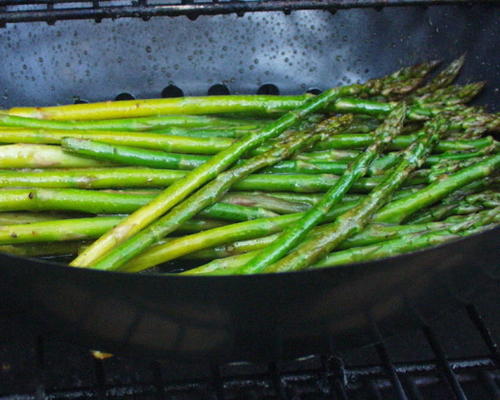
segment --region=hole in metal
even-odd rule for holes
[[[280,92],[277,86],[272,84],[265,84],[261,86],[260,86],[257,92],[257,94],[264,95],[278,95],[281,93]]]
[[[125,92],[118,94],[115,98],[115,100],[119,101],[124,100],[131,100],[135,99],[135,97],[129,93]]]
[[[178,87],[174,85],[169,85],[163,89],[160,95],[164,98],[168,98],[183,97],[184,95],[183,91]]]
[[[207,94],[210,95],[226,95],[230,94],[230,92],[226,85],[220,84],[215,84],[209,88]]]
[[[320,94],[322,92],[321,90],[316,88],[312,88],[312,89],[307,90],[307,94],[308,93],[316,95]]]

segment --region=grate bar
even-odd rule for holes
[[[483,340],[487,346],[493,358],[498,366],[500,366],[500,352],[499,347],[492,335],[489,329],[486,325],[483,318],[474,305],[471,304],[466,307],[469,317],[472,321],[479,332]]]
[[[331,394],[335,393],[339,400],[348,400],[346,389],[346,385],[345,368],[344,364],[342,360],[336,357],[331,356],[327,358],[322,356],[322,363],[324,372],[327,376],[325,378],[329,384]]]
[[[408,397],[405,391],[397,373],[395,367],[390,359],[387,349],[383,342],[376,345],[376,349],[377,353],[389,375],[395,391],[397,395],[399,400],[408,400]]]
[[[443,349],[436,336],[429,326],[424,325],[422,329],[430,345],[432,350],[436,356],[436,360],[437,364],[441,370],[444,375],[454,394],[456,399],[461,400],[467,400],[467,397],[461,386],[446,357]]]
[[[421,6],[469,4],[463,0],[314,0],[273,0],[251,1],[236,1],[232,0],[221,2],[216,1],[194,2],[171,3],[149,4],[143,1],[127,5],[115,6],[93,5],[79,8],[18,10],[12,9],[0,10],[0,23],[12,23],[42,21],[51,22],[60,20],[89,19],[101,20],[107,18],[113,19],[127,17],[133,17],[148,18],[156,16],[181,16],[196,17],[200,15],[215,15],[235,13],[240,16],[247,12],[281,11],[310,10],[335,10],[355,8],[373,8],[404,6]],[[493,4],[498,0],[477,0],[476,3]],[[0,7],[7,6],[12,6],[12,0],[7,1],[0,1]],[[16,5],[29,5],[31,2],[15,2]],[[39,1],[35,4],[49,4],[51,3]],[[56,0],[53,4],[61,2]]]

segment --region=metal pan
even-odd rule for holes
[[[372,342],[395,331],[435,318],[458,302],[468,301],[479,290],[498,281],[500,273],[499,228],[481,234],[427,250],[379,261],[315,271],[276,275],[233,277],[180,277],[149,274],[131,275],[69,268],[43,261],[0,255],[0,310],[49,334],[63,336],[78,343],[112,352],[133,352],[176,358],[225,360],[286,358],[328,350],[337,350]],[[184,18],[168,19],[103,21],[99,24],[86,21],[58,22],[54,27],[41,23],[9,25],[0,31],[0,106],[65,103],[77,98],[91,101],[109,99],[124,91],[138,97],[156,97],[169,85],[177,86],[187,95],[203,95],[214,84],[223,84],[231,93],[254,93],[264,84],[274,84],[281,93],[294,93],[331,86],[387,73],[402,65],[433,58],[449,60],[467,51],[469,57],[463,74],[464,80],[489,80],[489,88],[480,101],[497,109],[500,74],[497,58],[500,23],[497,6],[402,7],[377,11],[370,9],[342,11],[334,15],[320,11],[300,11],[287,16],[277,13],[200,17],[195,22]]]

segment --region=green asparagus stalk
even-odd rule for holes
[[[0,128],[0,143],[60,144],[66,138],[91,140],[116,145],[121,145],[160,150],[176,153],[203,154],[214,154],[237,144],[234,140],[226,138],[201,138],[145,133],[90,131],[80,132],[76,131],[20,129]],[[328,140],[317,145],[316,150],[348,150],[365,148],[373,143],[373,136],[369,134],[343,134],[332,137]],[[440,152],[478,150],[495,144],[491,136],[479,139],[469,140],[442,140],[435,149]],[[405,148],[415,139],[416,134],[398,136],[391,144],[390,149],[400,150]],[[269,147],[263,146],[253,152],[257,154],[267,151]]]
[[[199,166],[208,161],[209,156],[186,154],[172,153],[156,150],[149,150],[136,147],[116,145],[87,140],[67,138],[61,142],[64,149],[76,154],[100,160],[110,161],[114,163],[132,165],[136,165],[157,168],[168,168],[184,170],[191,170]]]
[[[478,233],[493,227],[500,221],[498,216],[500,208],[484,214],[472,215],[467,220],[461,219],[455,224],[439,230],[433,230],[411,233],[380,243],[359,247],[355,247],[331,253],[311,267],[312,269],[319,268],[331,267],[359,262],[364,262],[397,255],[440,244],[455,239]],[[252,252],[216,260],[197,268],[183,272],[182,275],[227,275],[236,273],[256,252]],[[488,225],[489,221],[494,223]]]
[[[180,182],[185,180],[188,173],[178,170],[123,167],[119,168],[60,169],[30,170],[23,171],[15,170],[0,170],[0,188],[14,187],[53,188],[106,189],[119,188],[159,188],[167,186],[177,188]],[[338,180],[337,176],[326,174],[288,174],[284,175],[264,174],[253,174],[233,185],[234,189],[241,190],[284,191],[307,192],[323,192],[327,190]],[[364,178],[355,183],[351,190],[364,193],[370,190],[381,181],[382,177],[376,177]],[[407,184],[419,184],[427,181],[425,177],[417,177],[407,181]]]
[[[231,202],[231,196],[235,196],[238,197],[243,195],[252,196],[264,195],[294,203],[302,203],[309,206],[313,206],[319,202],[323,196],[320,194],[305,194],[286,192],[275,192],[271,193],[261,192],[234,192],[227,195],[228,200],[224,199],[224,201]],[[392,197],[393,200],[403,198],[412,195],[422,188],[417,186],[398,191]],[[360,201],[363,197],[363,195],[357,194],[346,194],[343,200],[347,202]],[[267,209],[267,206],[263,203],[254,202],[253,204]]]
[[[299,220],[305,213],[296,213],[281,216],[238,223],[186,236],[182,238],[176,239],[164,244],[155,246],[132,260],[122,268],[129,272],[137,272],[188,254],[211,247],[242,240],[258,238],[277,232],[281,232],[286,226]],[[359,204],[361,198],[355,198],[339,205],[330,211],[325,218],[325,223],[334,220],[339,216]],[[405,193],[397,192],[394,197],[400,197],[408,196],[409,192]],[[279,194],[273,193],[274,196]]]
[[[469,195],[465,198],[467,203],[473,205],[479,205],[483,207],[490,208],[495,208],[500,206],[500,193],[489,190],[487,190],[480,193]]]
[[[208,114],[241,113],[263,115],[274,115],[278,113],[284,113],[304,107],[306,103],[311,102],[311,94],[295,96],[237,95],[219,96],[193,97],[116,101],[111,101],[96,103],[76,104],[51,107],[29,107],[11,108],[6,114],[42,119],[61,120],[101,120],[123,118],[132,118],[156,115],[175,115],[179,114],[192,115]],[[392,74],[382,78],[370,80],[363,85],[352,85],[346,88],[341,88],[341,96],[356,95],[375,96],[380,94],[384,96],[390,96],[394,94],[406,94],[416,88],[427,74],[438,64],[434,61],[404,68]],[[328,107],[322,107],[315,111],[321,111]],[[336,107],[332,103],[332,109],[337,112]],[[316,98],[322,98],[323,93]]]
[[[155,168],[169,168],[185,170],[193,169],[207,161],[210,157],[201,155],[170,153],[127,146],[114,145],[92,141],[68,138],[62,140],[63,147],[72,153],[114,163],[132,165],[145,166]],[[314,159],[302,161],[300,155],[294,160],[283,161],[265,170],[266,172],[310,174],[319,174],[323,173],[334,174],[343,174],[348,165],[348,161],[343,158],[339,161],[320,161],[329,157],[320,153],[318,160]],[[476,152],[462,153],[451,153],[429,157],[426,164],[433,165],[446,159],[453,160],[462,160],[477,156],[484,155],[488,149],[493,150],[495,146],[489,146],[482,142],[478,144],[482,149]],[[370,169],[370,175],[376,175],[383,173],[397,162],[399,155],[391,153],[374,161]],[[312,159],[316,153],[303,153],[302,156],[307,155]],[[342,135],[337,135],[337,142],[339,137],[342,139]],[[463,141],[457,144],[464,145]],[[443,145],[448,145],[445,141]]]
[[[347,135],[337,135],[317,145],[316,149],[320,150],[337,149],[359,149],[364,148],[373,143],[373,139],[372,135],[358,134],[351,134]],[[495,143],[492,137],[484,137],[484,138],[472,140],[441,140],[436,147],[436,150],[440,152],[459,151],[479,150],[488,146],[491,146]],[[416,138],[418,134],[397,136],[388,148],[392,150],[397,150],[406,149]]]
[[[473,152],[456,152],[458,153],[451,152],[434,155],[429,156],[423,165],[432,167],[444,163],[450,163],[459,162],[464,160],[468,160],[483,156],[494,150],[494,148],[485,147],[479,151]],[[401,153],[393,152],[385,155],[375,160],[370,167],[370,175],[379,175],[383,174],[398,161]]]
[[[274,146],[270,151],[254,157],[220,175],[171,211],[154,223],[110,252],[96,263],[92,268],[101,269],[117,269],[123,264],[146,249],[160,239],[175,230],[184,221],[194,216],[202,209],[209,206],[219,199],[237,182],[254,171],[274,164],[285,158],[289,157],[301,148],[306,147],[325,137],[338,131],[351,121],[351,117],[344,116],[330,120],[325,123],[325,128],[322,123],[317,130],[313,130],[308,133],[301,132],[293,133],[288,137],[284,138],[283,143]]]
[[[484,133],[489,131],[494,132],[500,132],[500,114],[497,113],[493,114],[482,112],[477,112],[474,108],[466,107],[455,112],[455,115],[450,116],[450,120],[453,125],[458,125],[463,132],[459,134],[461,139],[475,139],[481,137]]]
[[[431,207],[426,208],[414,213],[406,219],[408,223],[423,223],[433,221],[441,220],[453,214],[457,214],[457,209],[463,206],[463,199],[472,194],[482,191],[492,185],[493,181],[490,177],[478,179],[452,192],[442,199],[442,201]]]
[[[283,114],[303,105],[314,96],[308,95],[286,96],[247,95],[231,95],[227,96],[193,97],[166,99],[150,99],[113,102],[93,103],[48,107],[24,107],[12,108],[4,112],[13,115],[40,119],[61,120],[109,120],[121,118],[133,118],[160,115],[190,115],[233,114],[259,116],[274,116]],[[324,109],[328,112],[338,112],[360,114],[366,114],[375,116],[386,115],[392,110],[393,104],[364,99],[358,99],[342,97]],[[426,119],[437,113],[430,108],[416,105],[409,108],[408,118],[418,120]]]
[[[181,153],[204,154],[213,154],[225,149],[232,145],[235,140],[227,138],[201,138],[159,134],[155,133],[106,131],[86,131],[64,130],[45,130],[25,128],[0,128],[0,143],[22,143],[45,144],[60,144],[64,138],[71,138],[93,140],[110,144],[125,145],[156,149]]]
[[[249,207],[259,207],[282,214],[301,212],[305,211],[310,208],[309,205],[302,202],[298,202],[290,201],[276,197],[271,194],[261,193],[254,193],[248,194],[244,192],[239,192],[235,193],[228,193],[223,197],[222,201],[226,203],[241,205]]]
[[[368,85],[353,85],[337,89],[330,89],[315,97],[307,100],[293,111],[289,112],[255,134],[248,136],[224,150],[167,189],[153,201],[130,216],[116,228],[101,238],[87,249],[70,264],[74,266],[91,266],[114,247],[125,241],[133,235],[143,229],[181,201],[187,196],[202,185],[213,178],[226,169],[247,152],[258,146],[266,140],[277,136],[309,115],[323,109],[340,96],[358,94],[362,92],[373,92],[372,88],[374,84]],[[140,110],[141,106],[136,102],[135,108]],[[143,101],[141,108],[145,108]],[[212,96],[212,107],[214,101]],[[184,114],[188,110],[184,109]]]
[[[30,224],[30,223],[39,222],[58,220],[78,217],[80,215],[73,213],[56,213],[52,212],[48,213],[24,212],[0,212],[0,226],[5,225]],[[2,192],[0,190],[0,197]]]
[[[175,259],[202,249],[209,248],[220,244],[227,243],[243,239],[256,238],[280,231],[290,223],[299,219],[304,214],[300,213],[289,214],[276,217],[243,222],[212,229],[178,238],[174,238],[164,244],[153,247],[147,251],[131,260],[119,270],[129,272],[138,272],[159,264]]]
[[[79,248],[86,242],[76,241],[71,242],[31,243],[12,245],[4,245],[0,246],[0,252],[26,257],[40,257],[72,255],[77,254]]]
[[[456,85],[447,87],[416,97],[412,99],[414,103],[422,105],[432,105],[447,106],[467,103],[474,99],[482,90],[487,82],[476,82],[462,86]]]
[[[240,138],[245,136],[258,130],[258,126],[243,126],[236,128],[207,128],[203,129],[189,128],[166,128],[147,131],[147,132],[152,133],[187,137],[204,138]]]
[[[0,126],[5,126],[29,128],[55,129],[94,130],[142,131],[173,127],[190,128],[216,127],[220,128],[233,127],[250,127],[254,128],[267,122],[260,120],[223,118],[219,117],[196,115],[174,115],[152,116],[140,118],[130,118],[89,121],[75,121],[69,120],[61,121],[18,116],[5,113],[0,113]]]
[[[330,209],[341,201],[343,196],[352,186],[358,179],[365,175],[371,163],[385,147],[389,143],[399,134],[403,125],[406,113],[406,108],[403,103],[401,106],[394,109],[389,115],[386,120],[374,133],[374,142],[352,162],[344,173],[317,204],[307,211],[300,220],[286,228],[280,237],[246,264],[242,269],[244,271],[260,271],[279,260],[284,256],[294,247],[303,240],[313,227],[317,225],[330,210]]]
[[[358,150],[345,150],[329,149],[331,150],[326,150],[311,152],[306,152],[298,154],[293,158],[300,161],[346,161],[351,160],[355,158],[359,155],[360,151]]]
[[[412,233],[434,230],[439,230],[444,229],[452,225],[452,222],[441,221],[418,224],[406,225],[391,225],[375,224],[369,225],[366,229],[346,240],[337,248],[340,250],[369,245],[381,242]],[[275,234],[253,239],[238,241],[189,254],[183,257],[187,259],[210,259],[224,258],[242,254],[249,252],[253,252],[254,257],[259,253],[255,250],[260,250],[272,244],[279,237],[279,233]],[[311,238],[329,228],[332,224],[325,224],[312,230],[308,237]]]
[[[35,222],[24,224],[16,224],[0,226],[0,245],[9,244],[15,244],[41,242],[53,242],[95,239],[119,223],[125,217],[121,216],[95,216],[90,218],[69,218],[61,220],[55,220]],[[208,230],[215,229],[223,225],[218,221],[212,220],[192,220],[187,222],[180,227],[179,232],[200,232],[204,230]]]
[[[436,181],[408,198],[392,202],[381,210],[375,219],[377,222],[394,223],[400,223],[417,211],[423,208],[435,203],[455,190],[477,180],[487,177],[494,173],[500,167],[500,154],[496,154],[490,156],[485,160],[461,170],[443,179]]]
[[[97,214],[128,214],[146,204],[156,197],[156,193],[135,194],[131,193],[112,193],[75,189],[48,189],[33,188],[29,189],[6,189],[0,190],[0,212],[11,211],[74,211]],[[206,217],[232,221],[240,221],[277,216],[274,212],[266,209],[235,204],[217,203],[201,211],[199,215]]]
[[[68,138],[63,140],[61,144],[67,150],[73,153],[93,158],[99,160],[105,160],[120,164],[135,165],[156,168],[169,168],[185,170],[190,170],[195,168],[207,161],[209,157],[200,155],[171,153],[160,151],[148,150],[135,147],[114,145],[92,141]],[[281,161],[275,166],[267,169],[265,171],[283,173],[325,173],[342,174],[348,165],[344,162],[316,162],[294,161]]]
[[[488,156],[482,155],[483,156],[474,157],[453,162],[446,160],[433,166],[429,169],[427,175],[430,183],[444,178],[449,175],[469,166],[476,164],[486,159]]]
[[[58,146],[27,144],[0,145],[0,169],[27,168],[84,168],[105,166],[109,163],[94,160],[66,153]]]
[[[249,269],[244,266],[238,269],[237,273],[254,273],[268,271],[279,272],[303,269],[321,259],[345,240],[351,236],[359,232],[369,223],[373,216],[390,198],[392,194],[404,181],[413,170],[423,164],[425,159],[439,139],[440,134],[448,128],[444,120],[438,119],[428,123],[424,131],[406,151],[396,167],[360,204],[338,217],[332,227],[328,230],[299,246],[297,250],[293,251],[279,261],[266,268],[256,269]]]
[[[463,55],[453,61],[445,68],[433,78],[425,85],[415,90],[414,96],[425,95],[425,94],[435,92],[435,91],[448,86],[455,80],[459,73],[462,68],[465,61],[465,55]]]
[[[97,217],[87,218],[69,219],[41,222],[37,222],[29,224],[15,225],[6,225],[0,227],[0,244],[12,244],[40,242],[71,241],[89,239],[97,237],[107,230],[112,228],[124,218],[118,216],[108,216],[104,217]]]
[[[438,245],[446,242],[482,232],[482,231],[493,228],[495,225],[492,224],[475,228],[471,228],[463,231],[451,232],[447,230],[425,233],[427,234],[412,234],[377,245],[362,247],[333,253],[313,266],[312,268],[319,268],[332,267],[345,264],[357,262],[364,262],[398,255],[406,252],[415,251],[425,248]]]

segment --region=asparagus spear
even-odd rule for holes
[[[487,82],[476,82],[462,86],[456,85],[447,87],[416,97],[412,99],[415,104],[426,105],[432,105],[447,106],[467,103],[474,99],[481,91]]]
[[[97,237],[104,232],[117,224],[123,218],[119,216],[108,216],[104,217],[97,217],[59,220],[17,225],[6,225],[0,227],[0,244],[13,244],[39,242],[67,241],[89,239]]]
[[[254,157],[220,175],[171,211],[154,223],[110,252],[96,263],[92,268],[103,269],[117,269],[121,265],[150,246],[156,241],[174,231],[184,221],[194,216],[202,209],[212,204],[224,195],[234,183],[248,175],[254,171],[273,164],[288,157],[301,148],[308,146],[328,135],[334,133],[343,127],[346,123],[350,123],[351,118],[344,116],[327,121],[326,125],[320,124],[318,129],[305,133],[293,133],[284,139],[283,143],[275,146],[270,151]]]
[[[203,129],[183,128],[165,128],[146,131],[151,133],[171,135],[188,137],[203,138],[240,138],[246,135],[257,131],[259,127],[249,126],[235,128],[207,128]]]
[[[70,213],[47,213],[25,212],[0,212],[0,226],[5,225],[24,224],[28,224],[36,222],[41,222],[48,221],[65,219],[78,217],[78,214]]]
[[[415,194],[408,198],[392,202],[381,210],[375,219],[377,222],[396,223],[401,223],[413,213],[438,201],[450,193],[472,182],[486,177],[492,174],[500,165],[500,154],[496,154],[490,156],[485,160],[461,170],[456,173],[438,181],[436,181]]]
[[[367,84],[371,84],[376,89],[374,93],[361,93],[361,97],[369,97],[375,95],[379,95],[385,97],[398,97],[405,96],[414,91],[423,81],[428,74],[440,64],[440,61],[434,60],[435,61],[426,62],[403,68],[388,76],[384,80],[378,79],[368,81]]]
[[[100,120],[143,117],[158,115],[189,115],[234,114],[257,116],[272,116],[281,115],[303,105],[314,96],[306,94],[294,96],[241,95],[194,97],[163,99],[147,99],[113,102],[92,103],[47,107],[19,107],[4,111],[11,115],[42,119],[59,120]],[[394,103],[347,97],[342,97],[323,109],[329,113],[336,112],[360,114],[379,116],[388,114],[393,109]],[[426,119],[437,113],[431,108],[414,104],[408,111],[408,118],[414,120]]]
[[[300,161],[302,160],[309,161],[331,161],[335,160],[340,161],[346,161],[354,159],[361,152],[358,150],[343,150],[332,149],[328,150],[324,150],[312,152],[308,152],[300,153],[293,158]]]
[[[145,166],[155,168],[169,168],[185,170],[191,170],[205,163],[210,158],[208,156],[188,154],[170,153],[162,151],[148,150],[142,148],[136,147],[117,145],[88,140],[67,138],[62,140],[61,144],[67,151],[99,160],[104,160],[119,164],[136,165]]]
[[[77,241],[71,242],[30,243],[13,245],[4,245],[0,246],[0,252],[2,252],[14,255],[26,257],[39,257],[72,255],[77,254],[78,250],[85,242]]]
[[[188,173],[176,170],[123,167],[117,168],[63,169],[28,170],[24,171],[14,170],[0,170],[0,188],[13,187],[66,188],[95,189],[128,188],[158,188],[168,186],[176,189],[180,182],[185,180]],[[233,185],[233,189],[242,190],[316,192],[327,191],[339,178],[329,174],[289,174],[283,175],[261,174],[254,174]],[[382,178],[381,176],[362,179],[354,184],[353,191],[364,193],[379,183]],[[426,177],[417,177],[406,182],[411,185],[426,182]]]
[[[210,157],[201,155],[170,153],[161,151],[149,150],[136,147],[115,145],[93,141],[68,138],[62,140],[62,146],[67,150],[76,154],[118,164],[135,165],[156,168],[168,168],[186,170],[191,170],[207,161]],[[347,169],[348,161],[344,159],[337,161],[331,161],[301,160],[301,155],[297,155],[298,160],[286,160],[264,170],[265,172],[280,173],[318,174],[322,173],[341,174]],[[373,162],[369,173],[376,175],[383,172],[397,161],[399,155],[391,153]],[[444,159],[461,160],[485,154],[483,150],[473,153],[456,153],[437,155],[428,159],[426,164],[434,165]],[[43,163],[34,163],[24,166],[20,163],[19,167],[43,167]],[[71,163],[60,163],[67,167],[72,167]],[[43,153],[43,147],[39,150]]]
[[[452,214],[456,213],[457,208],[463,205],[461,202],[464,198],[471,194],[476,193],[483,190],[491,185],[493,180],[491,178],[487,177],[472,182],[452,192],[443,198],[441,202],[432,207],[422,209],[420,212],[416,212],[406,219],[409,223],[421,223],[438,220],[445,218]]]
[[[302,203],[309,206],[313,206],[322,199],[322,194],[304,194],[288,192],[275,192],[271,193],[261,192],[234,192],[227,195],[230,200],[223,200],[231,202],[231,198],[233,195],[237,197],[243,195],[247,195],[249,196],[266,194],[266,196],[284,200],[296,203]],[[393,200],[403,198],[411,195],[421,189],[421,187],[417,186],[398,191],[392,197]],[[363,195],[357,194],[346,194],[343,200],[347,202],[360,201],[363,197]],[[261,207],[268,208],[262,203],[254,203],[254,205],[260,204]]]
[[[145,133],[90,131],[79,132],[75,131],[47,130],[42,131],[25,129],[0,128],[0,143],[24,143],[47,144],[59,144],[67,138],[91,140],[116,145],[122,145],[161,150],[176,153],[203,154],[214,154],[224,150],[228,150],[231,145],[237,146],[234,140],[226,138],[201,138]],[[373,137],[369,134],[343,134],[334,136],[316,146],[316,150],[341,150],[362,149],[373,143]],[[455,151],[478,150],[495,144],[491,136],[479,139],[469,140],[442,140],[435,149],[440,152]],[[390,149],[400,150],[406,148],[411,142],[415,140],[416,134],[398,136],[391,144]],[[268,150],[269,146],[261,146],[253,152],[258,154]]]
[[[175,249],[170,249],[168,245],[154,247],[149,251],[133,260],[129,264],[129,268],[141,270],[176,257],[170,252]],[[428,191],[424,189],[418,192],[418,196],[405,194],[404,198],[400,200],[396,199],[387,206],[386,209],[391,209],[393,204],[399,204],[403,210],[406,203],[414,203],[414,198],[417,197],[417,203],[419,203],[419,209],[425,207],[426,203],[421,202],[438,193],[442,198],[446,194],[441,192],[436,193],[436,190]],[[200,245],[206,238],[195,243],[197,244],[184,252],[182,248],[185,243],[188,249],[194,242],[189,236],[183,241],[176,242],[176,254],[185,255],[198,250],[209,247]],[[219,240],[215,240],[210,244],[217,245],[231,242],[241,239],[262,238],[258,235],[254,236],[251,235],[247,236],[241,234],[237,237],[231,235],[231,225],[221,229],[221,231],[227,232],[227,235],[220,235],[225,239]],[[467,174],[468,181],[473,182],[468,184],[469,188],[463,186],[463,190],[481,189],[490,183],[476,180],[477,175]],[[375,220],[385,221],[383,216],[384,208],[375,216]],[[455,186],[444,192],[449,193],[453,190],[462,186],[455,182]],[[197,236],[211,236],[209,230]],[[413,220],[412,223],[421,223],[430,219],[424,220]],[[299,218],[295,216],[289,223],[295,221]],[[242,225],[241,229],[237,228],[240,232],[246,230]],[[259,224],[261,221],[252,221],[253,224]],[[240,264],[240,266],[251,258],[245,258],[245,261]],[[283,196],[283,194],[273,194],[273,196]],[[284,199],[290,199],[289,195],[285,195]],[[408,214],[413,213],[412,209],[409,209]],[[334,213],[330,217],[337,217]],[[305,197],[300,199],[305,202]],[[271,233],[264,230],[265,234]],[[343,243],[349,243],[348,239]],[[488,172],[483,170],[483,174]],[[295,195],[291,199],[296,199]],[[347,209],[353,209],[352,206]],[[381,219],[378,215],[382,215]],[[338,247],[342,248],[342,244]],[[462,178],[464,177],[462,172]]]
[[[98,131],[51,130],[47,129],[42,130],[38,129],[22,128],[0,128],[0,143],[23,143],[46,144],[60,144],[64,138],[72,138],[94,140],[106,143],[121,145],[128,145],[146,148],[150,148],[182,153],[203,154],[213,154],[225,149],[232,145],[235,140],[227,138],[201,138],[138,132]]]
[[[129,118],[89,121],[75,121],[69,120],[61,121],[18,116],[0,112],[0,126],[6,126],[30,128],[56,129],[93,130],[143,131],[169,127],[195,128],[212,127],[224,128],[229,127],[249,127],[254,128],[267,122],[264,120],[236,119],[197,115],[169,115],[151,116],[140,118]]]
[[[226,203],[242,205],[252,207],[261,207],[267,210],[270,210],[282,214],[306,211],[309,207],[309,205],[302,202],[298,202],[290,201],[276,197],[271,194],[261,193],[255,193],[247,194],[244,192],[238,192],[236,193],[229,193],[225,195],[222,201]]]
[[[492,190],[488,190],[481,193],[474,194],[466,196],[466,202],[472,205],[479,205],[483,207],[492,208],[500,206],[500,193],[491,191]]]
[[[359,262],[363,262],[397,255],[436,245],[493,228],[500,220],[498,216],[500,208],[484,214],[472,215],[467,220],[462,219],[457,223],[438,230],[430,229],[407,234],[397,238],[380,243],[359,247],[355,247],[331,253],[321,260],[310,267],[311,269],[329,267]],[[236,273],[256,252],[252,252],[216,260],[197,268],[183,272],[182,275],[227,275]]]
[[[382,242],[411,233],[433,230],[440,230],[451,226],[452,222],[440,221],[417,224],[405,225],[393,225],[375,224],[369,225],[366,229],[346,240],[338,247],[339,250],[370,245],[376,243]],[[230,257],[236,255],[252,252],[254,257],[258,254],[257,250],[265,248],[274,242],[279,237],[279,233],[275,234],[253,239],[238,241],[189,254],[183,257],[187,259],[213,259]],[[329,228],[332,224],[325,224],[312,230],[308,237],[311,238]]]
[[[33,188],[29,189],[5,189],[0,191],[0,212],[7,211],[75,211],[98,214],[125,214],[135,211],[155,198],[157,193],[136,194],[132,193],[110,193],[77,189],[48,189]],[[232,221],[240,221],[277,216],[274,212],[258,207],[251,207],[237,204],[217,203],[201,211],[199,215],[206,217]]]
[[[114,145],[93,141],[67,138],[62,140],[62,146],[70,152],[100,160],[110,161],[114,163],[143,166],[155,168],[169,168],[185,170],[189,170],[193,169],[207,161],[210,157],[201,155],[170,153],[160,151],[148,150],[135,147]],[[348,165],[344,162],[316,162],[294,161],[283,161],[265,170],[270,172],[305,173],[329,173],[338,174],[343,172]]]
[[[373,143],[373,138],[371,135],[359,134],[351,134],[347,135],[337,135],[317,145],[316,149],[320,150],[337,149],[347,149],[364,148]],[[479,150],[486,147],[491,146],[495,143],[492,137],[483,137],[485,138],[470,140],[443,140],[438,143],[435,150],[440,152],[455,151]],[[407,148],[415,139],[417,137],[418,133],[417,134],[397,136],[388,148],[392,150],[399,150]]]
[[[130,216],[120,225],[93,244],[70,264],[74,266],[88,266],[93,264],[107,253],[115,246],[123,242],[158,218],[203,184],[212,179],[226,169],[248,151],[258,146],[266,140],[277,136],[307,116],[322,109],[342,95],[355,94],[362,92],[374,92],[371,85],[352,85],[347,87],[330,89],[315,97],[307,100],[293,111],[289,112],[255,134],[248,136],[221,152],[201,166],[195,169],[184,178],[168,188],[153,201]],[[141,109],[140,104],[135,109]]]
[[[143,270],[168,261],[197,251],[215,246],[240,240],[259,238],[269,234],[282,231],[286,226],[299,220],[305,213],[296,213],[277,217],[261,219],[233,224],[218,228],[174,239],[167,243],[155,246],[132,260],[122,268],[127,271],[134,272]],[[361,199],[357,198],[339,205],[330,211],[325,218],[325,222],[331,221],[352,208],[359,204]]]
[[[357,206],[338,217],[332,227],[328,230],[306,242],[282,259],[266,268],[259,269],[240,267],[236,273],[254,273],[268,271],[278,272],[303,269],[322,258],[346,239],[362,230],[365,225],[369,223],[375,212],[385,204],[392,194],[404,181],[413,170],[423,164],[425,159],[439,139],[440,134],[448,128],[445,121],[440,118],[427,123],[424,131],[408,149],[392,172]]]
[[[463,230],[459,228],[455,229],[450,228],[445,230],[420,234],[421,233],[412,234],[377,245],[373,245],[364,247],[346,250],[340,252],[332,253],[311,268],[318,268],[331,267],[348,263],[359,262],[364,262],[398,255],[406,252],[413,251],[447,242],[451,240],[479,233],[485,230],[493,228],[498,222],[498,219],[495,224],[485,225],[471,228]],[[500,209],[494,211],[498,214]]]
[[[266,268],[273,263],[279,260],[301,241],[302,241],[311,229],[320,222],[333,206],[335,206],[358,179],[365,175],[370,164],[386,145],[392,141],[394,137],[399,134],[403,125],[406,112],[406,108],[403,104],[391,112],[386,120],[374,133],[374,142],[350,164],[346,171],[318,203],[304,214],[300,220],[286,228],[280,237],[269,246],[263,250],[245,265],[242,270],[247,271],[258,271]]]
[[[0,226],[0,244],[15,244],[41,242],[52,242],[95,239],[116,225],[125,218],[122,216],[96,216],[89,218],[68,218],[61,220],[55,220],[35,222],[24,224],[16,224]],[[185,222],[180,228],[179,232],[200,232],[204,230],[208,230],[215,229],[222,226],[221,222],[214,220],[193,220]]]
[[[423,94],[434,92],[439,89],[446,87],[452,83],[456,78],[462,68],[465,61],[465,55],[463,55],[453,61],[444,69],[433,78],[425,85],[415,90],[414,96],[425,95]]]
[[[83,168],[104,166],[110,163],[102,162],[66,153],[59,146],[28,144],[0,145],[0,168],[4,169],[21,168]]]
[[[185,114],[190,115],[232,113],[246,113],[262,115],[273,115],[277,113],[285,113],[303,106],[312,99],[310,94],[295,96],[238,95],[157,99],[135,100],[80,104],[50,107],[26,107],[12,108],[6,112],[12,115],[43,119],[62,120],[100,120],[121,118],[126,117],[131,118],[155,115]],[[379,95],[390,96],[395,93],[408,93],[419,85],[424,75],[438,64],[434,61],[411,67],[407,67],[381,79],[373,79],[367,82],[362,89],[354,92],[349,91],[357,85],[351,85],[348,90],[340,94],[344,96],[354,94],[372,96]],[[317,96],[321,97],[324,93]]]

